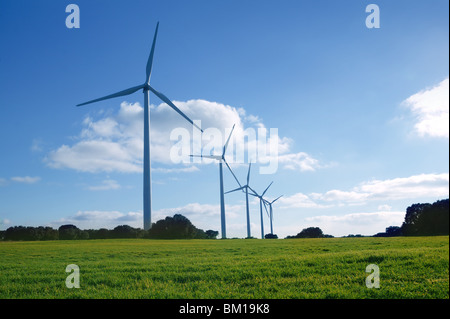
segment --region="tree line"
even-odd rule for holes
[[[442,200],[439,200],[431,204],[429,203],[419,203],[411,205],[406,209],[406,213],[404,221],[401,226],[391,226],[387,227],[385,232],[380,233],[373,235],[376,237],[412,236],[428,236],[449,235],[449,199]]]
[[[76,240],[99,239],[134,238],[165,239],[215,239],[219,233],[218,231],[210,230],[205,231],[194,226],[189,219],[184,216],[176,213],[173,217],[167,217],[152,224],[152,228],[146,231],[140,228],[134,228],[128,225],[120,225],[111,230],[104,228],[82,230],[71,224],[63,225],[56,229],[49,227],[30,227],[18,226],[10,227],[4,231],[0,232],[0,238],[3,240],[12,240],[16,241],[21,240],[27,241],[48,240]]]
[[[374,235],[371,237],[383,237],[406,236],[430,236],[449,235],[449,199],[445,199],[443,200],[439,200],[431,204],[429,203],[419,203],[411,205],[406,209],[406,213],[404,221],[401,226],[390,226],[385,229],[385,232],[381,232]],[[291,236],[287,236],[286,239],[297,238],[322,238],[333,237],[333,236],[324,234],[320,228],[316,227],[311,227],[303,229],[298,235]],[[351,234],[344,237],[364,237],[361,235],[355,235]]]
[[[40,240],[75,240],[98,239],[131,238],[170,239],[215,239],[218,235],[218,231],[210,230],[205,231],[194,226],[189,219],[180,214],[176,214],[172,217],[167,217],[152,224],[152,228],[146,231],[142,229],[133,227],[126,225],[120,225],[111,230],[105,228],[81,230],[74,225],[63,225],[56,229],[41,226],[35,227],[14,226],[9,228],[5,231],[0,231],[0,240],[23,240],[27,241]],[[401,226],[391,226],[387,227],[385,232],[377,233],[372,237],[415,236],[426,236],[449,235],[449,198],[431,203],[419,203],[411,205],[406,209],[406,213],[404,221]],[[322,230],[318,227],[309,227],[304,229],[296,235],[286,237],[287,239],[292,238],[328,238],[334,236],[323,234]],[[275,234],[270,234],[265,238],[278,238]],[[363,237],[360,235],[349,235],[345,237]]]

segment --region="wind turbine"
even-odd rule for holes
[[[250,238],[251,236],[250,223],[249,204],[248,197],[249,193],[248,191],[249,189],[253,192],[249,185],[250,171],[251,167],[251,163],[250,162],[247,177],[247,184],[233,190],[226,192],[225,194],[241,190],[244,191],[245,189],[246,199],[246,208],[247,228],[247,237]]]
[[[222,239],[226,239],[226,232],[225,209],[224,197],[223,176],[223,163],[225,163],[237,182],[240,187],[241,185],[225,159],[225,153],[233,131],[235,126],[234,124],[226,142],[223,147],[222,155],[189,155],[192,157],[197,157],[213,159],[219,161],[220,185],[220,194],[221,216],[221,227]]]
[[[199,127],[177,107],[163,94],[154,89],[150,84],[150,80],[156,39],[157,37],[159,23],[158,21],[156,28],[150,53],[146,67],[146,83],[126,89],[106,96],[76,105],[80,106],[100,101],[131,94],[143,88],[144,98],[144,151],[143,158],[144,156],[143,171],[143,212],[144,230],[147,230],[151,228],[151,174],[150,151],[150,123],[149,100],[149,90],[157,96],[164,102],[166,103],[189,122],[203,132],[203,130]]]
[[[264,238],[264,232],[263,215],[262,206],[265,200],[263,197],[266,192],[272,184],[274,182],[272,181],[269,185],[264,191],[261,195],[260,195],[250,187],[254,194],[251,194],[251,195],[259,198],[260,200],[260,210],[261,228],[261,236],[263,240]]]
[[[263,204],[267,205],[265,204],[269,205],[270,214],[269,219],[270,217],[270,222],[271,234],[273,234],[273,213],[272,204],[284,195],[281,195],[272,201],[264,200],[265,203]],[[267,209],[266,206],[265,207],[267,213]]]

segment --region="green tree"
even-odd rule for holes
[[[288,236],[286,237],[287,239],[292,238],[332,238],[333,236],[331,235],[323,234],[322,230],[318,227],[310,227],[303,229],[301,232],[294,236]]]
[[[206,238],[209,239],[216,239],[219,233],[220,232],[212,230],[208,230],[204,233],[206,234]]]
[[[445,235],[449,235],[449,199],[436,201],[432,204],[427,203],[423,204],[414,204],[408,207],[406,211],[405,220],[401,228],[402,234],[408,236],[422,236]]]
[[[147,233],[147,238],[164,239],[205,239],[209,236],[202,230],[197,228],[191,223],[189,219],[184,216],[180,214],[176,214],[172,217],[167,217],[154,223]],[[211,232],[209,234],[213,235]]]
[[[69,225],[64,225],[60,226],[58,230],[59,234],[59,239],[64,240],[70,240],[85,239],[89,239],[89,233],[86,231],[81,230],[74,225],[68,224]]]

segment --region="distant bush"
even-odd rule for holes
[[[401,236],[402,232],[402,231],[401,227],[395,226],[390,226],[388,227],[387,227],[385,232],[383,233],[378,233],[373,236],[374,237],[390,237]]]
[[[143,230],[138,228],[134,228],[128,225],[119,225],[109,232],[110,238],[143,238],[145,234]]]
[[[110,232],[111,231],[105,228],[101,228],[99,229],[91,229],[85,230],[89,235],[89,239],[107,239],[111,238]]]
[[[81,230],[74,225],[68,224],[70,225],[64,225],[60,226],[58,230],[59,234],[59,239],[62,240],[74,240],[85,239],[89,239],[89,233],[86,231]]]
[[[219,233],[218,231],[211,230],[207,230],[206,232],[205,230],[206,239],[216,239]]]
[[[331,238],[334,236],[323,234],[323,231],[318,227],[309,227],[304,229],[301,232],[294,236],[287,236],[286,239],[299,238]]]
[[[50,227],[43,227],[41,226],[37,227],[33,227],[15,226],[13,227],[9,227],[4,233],[4,240],[24,240],[28,241],[45,240],[54,240],[58,239],[58,231]]]
[[[172,217],[167,217],[152,224],[152,228],[147,231],[147,238],[156,239],[212,239],[217,237],[218,232],[212,230],[204,231],[195,227],[188,218],[180,214],[176,214]]]

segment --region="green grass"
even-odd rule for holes
[[[437,237],[353,238],[300,239],[282,240],[149,240],[142,239],[30,242],[0,242],[0,298],[352,298],[449,298],[449,236]],[[80,267],[80,289],[68,289],[65,285],[66,276],[65,267],[73,263]],[[368,275],[365,270],[368,264],[377,264],[380,270],[380,288],[368,289],[364,282]]]

